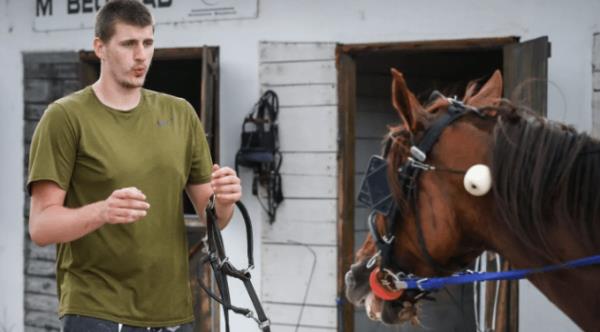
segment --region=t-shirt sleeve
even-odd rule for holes
[[[31,184],[36,181],[45,180],[49,180],[57,183],[60,188],[67,192],[76,158],[77,148],[77,136],[73,127],[69,120],[65,110],[58,104],[51,104],[44,113],[34,132],[30,149],[29,164],[29,172],[27,188],[31,195]]]
[[[195,112],[192,106],[188,103],[186,103],[190,112],[191,130],[191,143],[192,148],[191,159],[191,167],[187,182],[191,184],[200,184],[207,183],[211,180],[212,166],[212,160],[210,150],[202,124]]]

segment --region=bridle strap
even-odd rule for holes
[[[453,99],[449,99],[450,104],[448,108],[448,112],[435,122],[428,128],[423,136],[423,139],[415,146],[421,151],[425,153],[429,153],[441,135],[444,129],[456,120],[466,114],[470,112],[480,115],[480,112],[476,109],[465,105],[461,102]],[[418,161],[424,161],[423,159]]]
[[[251,281],[251,276],[249,270],[253,269],[253,256],[252,227],[250,218],[246,208],[241,202],[236,202],[236,206],[241,212],[246,228],[247,240],[248,268],[243,270],[238,270],[231,264],[226,256],[221,232],[217,226],[217,217],[212,207],[206,208],[207,226],[207,235],[205,239],[205,246],[208,254],[202,263],[209,261],[220,293],[220,297],[210,290],[210,288],[204,284],[200,277],[198,280],[199,285],[209,296],[222,305],[225,320],[226,332],[230,332],[229,319],[229,312],[230,310],[255,320],[263,332],[270,332],[270,322],[265,313]],[[227,277],[233,277],[242,281],[253,304],[257,317],[254,317],[253,313],[250,309],[238,307],[231,304],[230,294]]]

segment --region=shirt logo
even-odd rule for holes
[[[166,119],[162,120],[161,119],[157,120],[157,124],[156,122],[158,128],[168,125],[170,123],[170,119]]]

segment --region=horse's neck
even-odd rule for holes
[[[528,278],[541,292],[585,331],[591,331],[600,326],[600,282],[600,266],[594,266],[572,269],[565,269],[554,272],[534,274]],[[555,263],[542,255],[532,250],[518,240],[506,229],[497,229],[490,241],[492,248],[498,252],[511,263],[512,268],[520,269],[545,266]],[[593,255],[599,253],[590,253],[586,251],[576,238],[569,236],[565,230],[557,230],[553,235],[557,238],[550,241],[556,246],[556,251],[561,254],[559,260],[566,261]]]

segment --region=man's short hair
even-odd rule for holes
[[[107,42],[111,39],[115,32],[115,26],[118,22],[143,28],[153,24],[152,16],[148,9],[140,1],[134,0],[111,0],[104,5],[98,12],[96,16],[95,29],[95,36],[104,42]]]

